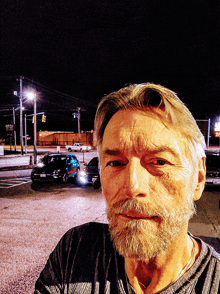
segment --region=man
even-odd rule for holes
[[[36,284],[35,294],[44,293],[180,293],[220,293],[220,255],[210,246],[188,233],[188,221],[195,211],[194,202],[200,198],[204,188],[205,178],[205,146],[204,139],[197,125],[190,112],[173,92],[161,86],[152,84],[139,84],[126,87],[103,98],[99,105],[95,120],[100,166],[101,185],[106,199],[109,224],[90,223],[72,229],[65,234],[50,257]]]

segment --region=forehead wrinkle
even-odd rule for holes
[[[151,150],[156,153],[159,148],[165,149],[166,145],[161,147],[160,140],[158,141],[159,145],[157,146],[153,139],[153,142],[152,139],[152,133],[147,134],[143,131],[148,127],[146,123],[146,125],[142,125],[140,126],[138,119],[136,119],[132,121],[132,125],[127,127],[123,126],[123,128],[119,130],[119,135],[120,143],[129,144],[138,153],[139,151],[146,150]],[[157,137],[161,137],[160,136],[166,128],[167,129],[170,130],[164,125],[158,130],[157,128]]]
[[[132,126],[129,126],[126,128],[126,132],[130,132],[130,140],[134,150],[138,155],[139,152],[148,151],[156,152],[163,151],[171,151],[171,148],[167,148],[167,146],[166,145],[161,147],[160,141],[158,141],[159,145],[157,146],[153,140],[152,142],[152,133],[147,134],[143,131],[148,127],[147,123],[144,125],[140,126],[139,119],[135,117],[132,121]],[[157,127],[157,137],[163,136],[163,132],[167,129],[169,132],[169,128],[165,125],[164,125],[163,121],[159,120],[160,124],[159,129]],[[147,112],[143,114],[147,116],[145,117],[150,117],[156,121],[158,121],[158,117],[156,117],[150,113],[150,116]],[[155,148],[152,147],[154,146]]]
[[[107,144],[107,146],[102,146],[100,153],[103,156],[114,155],[118,155],[128,153],[139,153],[141,148],[142,149],[146,149],[147,148],[143,148],[140,142],[139,136],[136,136],[136,134],[132,135],[132,132],[130,127],[126,128],[120,129],[118,134],[117,135],[119,141],[115,141],[118,143],[116,144],[114,139],[112,145]]]
[[[125,126],[121,129],[117,127],[116,130],[119,141],[119,145],[118,143],[117,146],[118,147],[108,148],[113,150],[112,154],[113,156],[113,153],[119,153],[119,149],[122,153],[129,153],[131,152],[137,154],[142,153],[148,151],[156,153],[157,152],[164,151],[168,151],[172,150],[166,146],[161,146],[161,144],[156,145],[155,142],[152,142],[151,137],[146,134],[147,133],[142,132],[144,127],[148,127],[146,125],[142,128],[138,127],[136,128],[137,121],[133,121],[131,126]],[[163,131],[161,130],[162,131],[157,134],[159,134]],[[161,128],[164,129],[165,127]],[[117,150],[117,152],[114,151]]]
[[[113,116],[113,122],[111,119],[105,130],[104,137],[107,135],[106,139],[108,139],[105,146],[111,149],[120,149],[120,152],[133,153],[135,152],[136,154],[148,151],[154,153],[166,151],[176,155],[180,156],[178,148],[180,141],[185,141],[182,135],[174,129],[172,129],[172,126],[169,127],[156,117],[145,113],[141,113],[137,112],[132,114],[128,121],[129,112],[124,111],[120,111]],[[164,144],[163,139],[164,135],[169,138],[169,131],[172,134],[170,134],[173,138],[173,144],[170,140],[171,146],[167,146],[167,144]],[[142,119],[146,115],[147,120]],[[175,136],[172,136],[173,131],[175,132]],[[154,128],[151,130],[147,130],[147,128]],[[115,116],[118,118],[114,121]],[[148,120],[149,117],[152,120]],[[148,126],[148,122],[150,123]],[[106,132],[108,128],[108,132]],[[110,138],[110,142],[108,141]],[[109,143],[112,145],[111,147]],[[154,120],[155,122],[151,121]]]
[[[132,132],[128,133],[126,132],[127,135],[129,133],[130,138],[129,145],[127,140],[120,140],[120,143],[123,142],[123,147],[122,152],[125,151],[130,152],[131,150],[136,154],[149,152],[154,154],[166,152],[171,154],[175,157],[177,158],[178,157],[182,162],[183,160],[183,149],[181,152],[180,145],[180,144],[183,145],[184,150],[186,155],[186,151],[187,145],[184,138],[182,136],[178,136],[178,140],[174,139],[171,146],[169,146],[166,144],[161,143],[161,139],[157,142],[153,142],[150,137],[147,136],[141,132],[138,134],[136,131],[133,135]],[[163,130],[167,128],[165,127],[164,126]],[[163,131],[161,129],[161,132],[157,134],[159,134]],[[122,145],[121,143],[120,146]]]
[[[137,154],[144,149],[145,150],[147,146],[147,142],[146,144],[147,139],[139,129],[135,128],[135,123],[130,127],[125,128],[122,130],[120,130],[119,138],[119,142],[120,146],[125,153],[128,152],[132,152]]]

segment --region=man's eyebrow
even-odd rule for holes
[[[178,155],[178,152],[172,148],[171,148],[167,146],[160,146],[162,147],[155,148],[151,150],[152,149],[147,149],[150,151],[148,152],[157,153],[168,152],[176,156]]]
[[[146,148],[146,151],[154,153],[168,152],[172,154],[177,156],[178,154],[178,152],[177,152],[171,148],[167,146],[160,146],[162,147],[157,147],[150,149],[152,148]],[[107,148],[101,152],[103,156],[104,155],[117,155],[121,154],[121,153],[120,149],[116,148],[113,149]]]
[[[155,153],[156,152],[167,152],[165,151],[173,152],[172,148],[171,148],[167,146],[160,146],[162,147],[157,147],[150,149],[149,150]]]
[[[118,148],[114,149],[107,148],[101,152],[103,156],[104,155],[119,155],[121,152]]]

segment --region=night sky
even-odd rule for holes
[[[10,1],[3,0],[1,44],[1,78],[0,82],[1,102],[2,106],[12,105],[16,99],[9,92],[19,87],[19,82],[13,77],[24,76],[24,87],[33,86],[39,91],[38,110],[45,111],[48,117],[47,124],[41,127],[46,129],[50,128],[66,130],[70,130],[76,126],[71,115],[75,107],[83,107],[82,118],[82,125],[85,130],[92,129],[96,105],[103,95],[120,88],[130,83],[154,82],[165,86],[176,92],[197,119],[204,119],[211,118],[213,122],[220,113],[220,36],[220,1],[195,0],[173,1],[160,0],[156,1],[127,1],[123,0],[117,1],[64,0],[59,2],[46,0],[42,1],[32,1],[28,0]]]

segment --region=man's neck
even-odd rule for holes
[[[182,275],[182,271],[186,265],[185,272],[191,267],[195,260],[195,259],[199,252],[199,247],[196,241],[191,239],[187,234],[182,235],[184,236],[179,236],[172,244],[169,249],[165,251],[153,259],[149,261],[142,261],[131,258],[125,258],[125,267],[126,273],[130,283],[133,287],[137,294],[148,293],[157,293],[164,289],[172,283]],[[195,247],[195,252],[192,257],[193,247]]]

